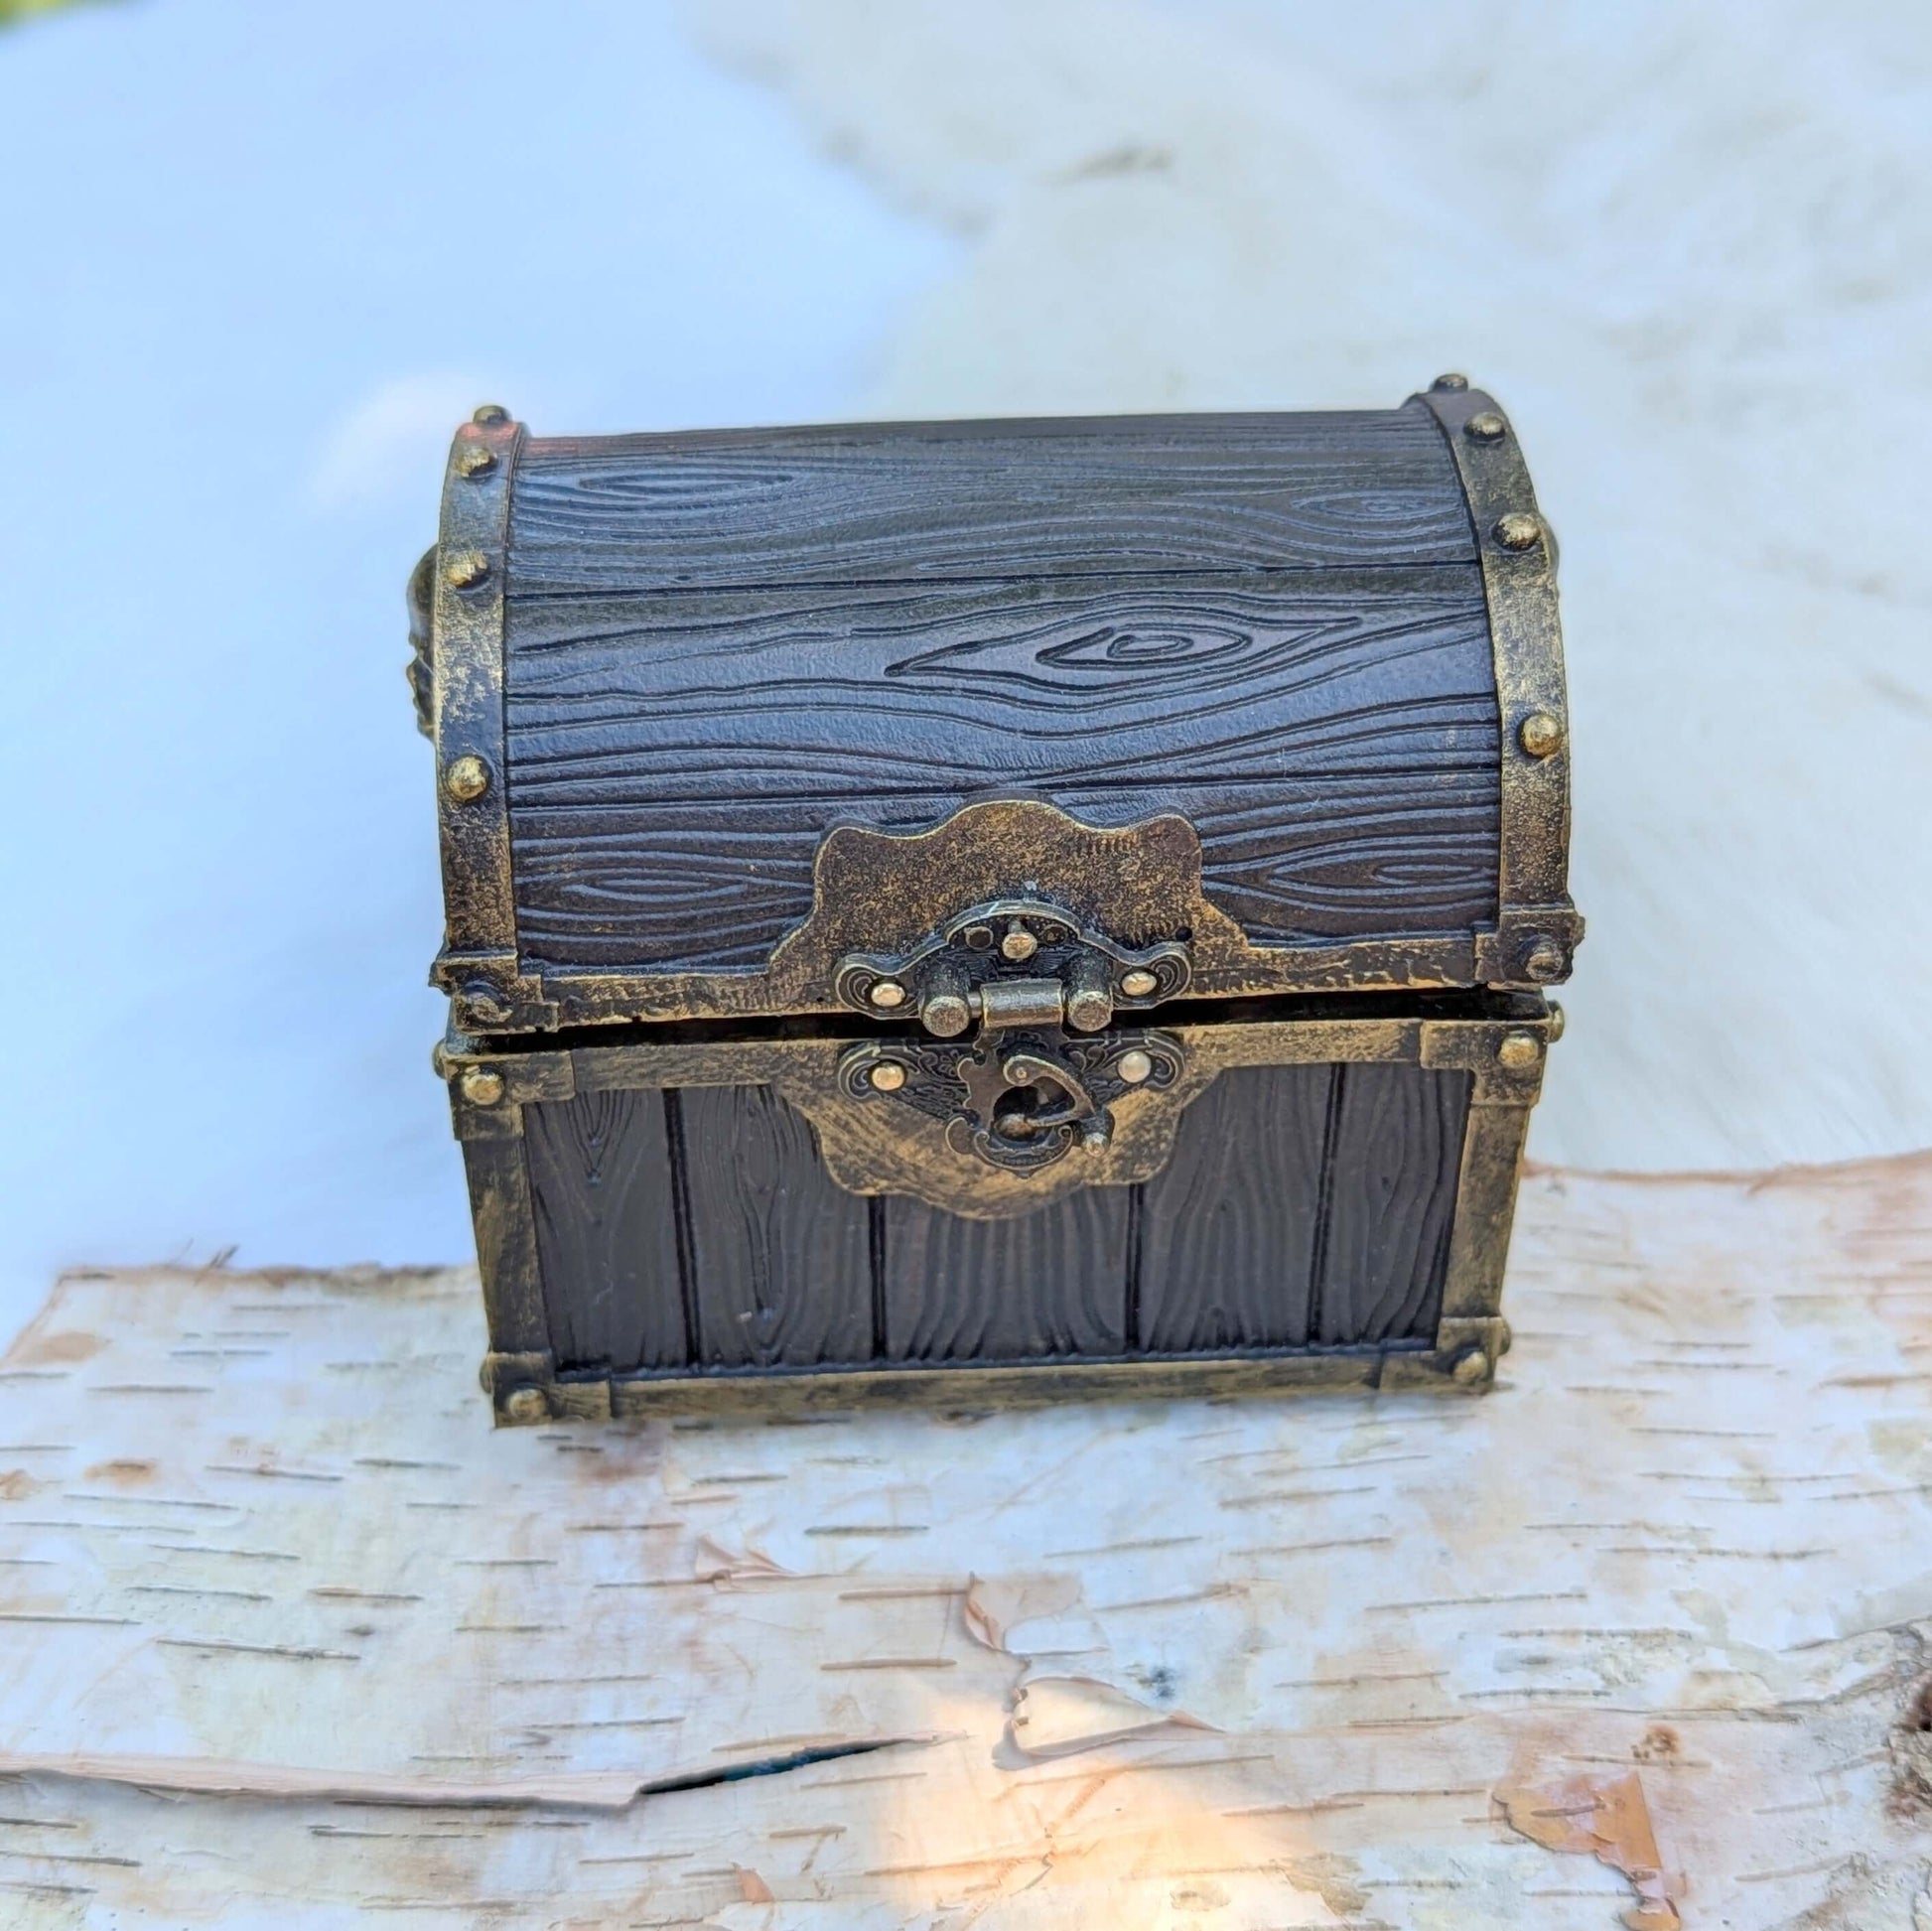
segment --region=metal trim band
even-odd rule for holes
[[[1477,944],[1477,977],[1490,984],[1552,984],[1567,978],[1583,925],[1566,891],[1570,827],[1570,739],[1556,579],[1558,556],[1556,537],[1541,514],[1517,436],[1492,397],[1458,377],[1441,377],[1429,391],[1410,400],[1431,411],[1447,443],[1468,504],[1488,607],[1500,724],[1499,912],[1494,941]]]
[[[504,707],[508,529],[513,473],[526,432],[501,409],[485,406],[455,434],[446,474],[433,587],[434,743],[446,917],[445,945],[432,970],[431,981],[458,998],[463,1023],[481,1027],[554,1024],[554,1009],[546,1015],[540,986],[521,975],[517,943],[509,830]]]

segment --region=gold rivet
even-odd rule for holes
[[[445,772],[445,788],[451,797],[461,802],[471,802],[483,795],[489,785],[489,770],[483,759],[476,755],[463,755],[452,760]]]
[[[1558,1002],[1550,1001],[1548,1007],[1549,1016],[1548,1027],[1548,1039],[1553,1043],[1562,1038],[1567,1024],[1564,1010]]]
[[[1123,974],[1119,983],[1121,991],[1126,997],[1137,999],[1150,997],[1157,991],[1159,984],[1156,974],[1144,968],[1134,968]]]
[[[1466,1386],[1475,1384],[1487,1378],[1490,1372],[1490,1363],[1487,1354],[1480,1348],[1473,1348],[1457,1358],[1451,1368],[1452,1378],[1458,1383]]]
[[[1150,1054],[1143,1049],[1133,1048],[1123,1054],[1117,1063],[1117,1073],[1128,1084],[1139,1084],[1145,1082],[1151,1075],[1154,1069],[1154,1063]]]
[[[1497,412],[1486,410],[1472,415],[1464,425],[1464,434],[1475,441],[1492,442],[1500,439],[1506,434],[1507,426],[1503,417]]]
[[[877,1090],[883,1092],[894,1092],[902,1088],[906,1080],[906,1069],[897,1061],[883,1060],[873,1066],[868,1075],[870,1084]]]
[[[1493,534],[1498,544],[1509,551],[1524,551],[1536,545],[1542,532],[1541,520],[1536,514],[1514,510],[1505,514],[1498,519],[1493,528]]]
[[[1433,389],[1457,391],[1467,389],[1468,379],[1464,374],[1452,372],[1438,375],[1432,384]]]
[[[906,996],[905,988],[897,982],[890,979],[883,979],[874,984],[868,995],[870,1003],[876,1007],[888,1010],[897,1009],[904,1003]]]
[[[1096,1032],[1105,1027],[1113,1017],[1113,1001],[1105,990],[1089,986],[1076,990],[1067,998],[1067,1023],[1077,1031]]]
[[[450,558],[445,571],[446,580],[453,588],[464,589],[473,588],[484,581],[489,573],[488,559],[480,552],[469,551],[459,553]]]
[[[966,1030],[972,1016],[966,997],[954,992],[936,992],[926,998],[921,1006],[920,1019],[927,1031],[940,1037],[954,1037]]]
[[[1497,1049],[1497,1061],[1508,1071],[1520,1072],[1532,1069],[1540,1062],[1541,1048],[1535,1035],[1527,1032],[1512,1032],[1504,1035]]]
[[[493,451],[480,443],[469,443],[460,446],[453,462],[459,475],[469,478],[481,475],[495,467],[497,459]]]
[[[1562,746],[1564,735],[1563,725],[1559,719],[1549,713],[1537,712],[1526,717],[1519,727],[1518,738],[1523,751],[1534,758],[1543,759],[1550,757]]]
[[[486,427],[501,426],[510,420],[508,409],[499,404],[486,403],[478,407],[473,414],[473,420],[476,424]]]
[[[1013,962],[1023,962],[1033,957],[1037,949],[1037,941],[1034,935],[1025,925],[1016,922],[1010,926],[1001,942],[1000,950],[1003,956]]]
[[[548,1419],[550,1414],[549,1400],[540,1389],[525,1386],[511,1391],[504,1400],[503,1411],[507,1420],[519,1425],[529,1425]]]
[[[506,1089],[502,1074],[490,1068],[471,1065],[462,1075],[461,1088],[464,1097],[473,1104],[491,1107],[501,1101]]]
[[[1553,981],[1560,978],[1566,969],[1567,961],[1565,951],[1552,941],[1545,940],[1539,942],[1530,952],[1525,962],[1525,969],[1532,980],[1539,982]]]

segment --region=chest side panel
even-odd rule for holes
[[[674,595],[512,599],[506,701],[511,834],[520,946],[532,961],[563,969],[726,969],[758,964],[811,909],[811,859],[829,827],[854,820],[899,831],[933,825],[988,787],[1024,788],[1094,824],[1123,824],[1177,808],[1201,833],[1207,895],[1257,938],[1282,942],[1459,933],[1496,914],[1499,801],[1497,709],[1482,585],[1473,566],[1146,578],[1051,578],[954,586],[890,585]]]
[[[1408,410],[885,425],[531,441],[520,463],[511,537],[516,589],[526,596],[605,594],[745,585],[968,580],[1012,576],[1470,562],[1475,552],[1453,466],[1427,412]]]

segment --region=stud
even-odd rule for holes
[[[1493,535],[1499,546],[1512,551],[1525,551],[1536,545],[1542,533],[1541,519],[1531,512],[1512,511],[1501,516],[1493,527]]]
[[[896,980],[882,979],[874,984],[868,995],[869,1002],[875,1007],[885,1010],[894,1010],[903,1005],[906,998],[906,989]]]
[[[1518,739],[1523,751],[1533,758],[1546,759],[1559,750],[1564,742],[1564,729],[1561,721],[1549,713],[1537,712],[1526,717],[1519,726]]]
[[[906,1079],[906,1069],[894,1060],[881,1060],[872,1067],[868,1076],[869,1082],[874,1089],[881,1092],[896,1092],[904,1086]]]
[[[460,802],[472,802],[483,795],[489,786],[489,770],[483,759],[478,756],[466,754],[452,760],[445,772],[445,789],[452,798]]]
[[[488,1067],[471,1066],[462,1074],[461,1087],[464,1098],[474,1104],[486,1107],[498,1104],[504,1096],[505,1083],[500,1073]]]
[[[1480,442],[1494,442],[1503,438],[1507,430],[1507,425],[1503,417],[1495,411],[1485,410],[1472,415],[1464,424],[1464,434],[1471,439]]]
[[[1156,974],[1144,968],[1134,968],[1123,974],[1119,983],[1122,994],[1130,999],[1142,999],[1150,997],[1158,990],[1159,982]]]
[[[448,561],[445,571],[446,582],[458,590],[474,588],[485,581],[489,574],[488,560],[480,551],[459,552]]]
[[[1120,1078],[1128,1084],[1138,1085],[1147,1081],[1151,1076],[1155,1065],[1150,1054],[1141,1048],[1133,1048],[1123,1054],[1117,1063],[1116,1070]]]

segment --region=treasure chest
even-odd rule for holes
[[[452,1027],[438,1053],[467,1167],[491,1343],[483,1378],[500,1421],[913,1398],[939,1402],[1325,1385],[1485,1387],[1509,1338],[1498,1303],[1521,1151],[1582,924],[1566,893],[1569,748],[1551,538],[1507,418],[1458,376],[1389,411],[955,422],[544,440],[491,406],[456,433],[436,545],[413,579],[414,688],[435,751]]]

